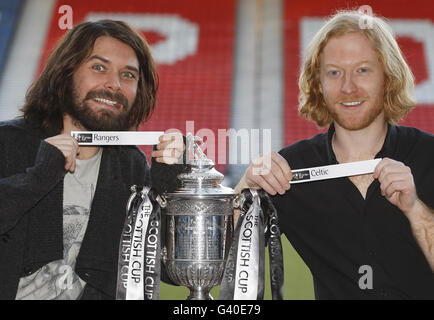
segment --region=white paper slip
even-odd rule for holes
[[[159,137],[165,133],[162,131],[71,131],[71,136],[77,140],[79,145],[148,145],[155,145],[159,143]]]
[[[353,162],[331,165],[316,167],[301,169],[292,170],[293,177],[290,182],[291,184],[315,181],[329,179],[351,176],[373,173],[377,165],[381,160],[381,158],[377,158],[377,159]]]

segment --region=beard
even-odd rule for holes
[[[119,93],[115,93],[105,90],[101,90],[89,91],[83,100],[80,100],[75,90],[70,90],[71,95],[68,101],[65,105],[66,109],[65,111],[71,116],[75,124],[76,125],[90,131],[124,131],[130,129],[130,120],[129,113],[130,107],[128,101],[125,96]],[[97,97],[103,98],[118,102],[122,106],[119,111],[101,108],[95,109],[87,102]]]
[[[363,129],[367,127],[374,122],[377,117],[383,112],[383,99],[381,95],[380,95],[373,101],[373,105],[369,107],[369,109],[364,111],[364,113],[356,118],[339,112],[338,108],[330,107],[327,103],[327,108],[331,115],[334,122],[344,129],[354,131]],[[354,98],[356,99],[349,99],[353,101],[357,101],[364,100],[366,104],[368,99],[362,99]]]

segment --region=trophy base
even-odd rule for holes
[[[190,290],[190,294],[187,298],[187,300],[213,300],[213,297],[210,295],[209,290],[205,290],[198,288],[189,288]]]

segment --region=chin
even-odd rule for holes
[[[384,113],[381,108],[377,108],[367,113],[363,114],[358,117],[354,117],[350,118],[348,117],[343,119],[335,114],[333,115],[333,119],[335,123],[346,130],[355,131],[364,129],[368,127],[374,123],[382,119],[384,122]]]
[[[367,117],[367,118],[355,120],[353,121],[349,120],[345,120],[335,119],[334,121],[341,127],[347,130],[354,131],[361,130],[366,128],[370,126],[375,122],[376,122],[377,117],[373,118],[371,117]]]

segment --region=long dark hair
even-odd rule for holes
[[[63,36],[51,54],[40,76],[29,89],[26,95],[25,105],[21,109],[23,116],[33,127],[42,128],[49,134],[59,134],[63,128],[63,117],[65,113],[65,106],[70,103],[73,78],[73,74],[84,60],[92,51],[96,39],[102,36],[110,36],[130,46],[137,56],[139,64],[139,78],[136,97],[129,114],[128,124],[130,128],[138,127],[143,119],[147,120],[152,113],[155,107],[158,85],[158,77],[155,63],[151,55],[149,46],[141,36],[123,21],[101,20],[96,22],[84,22],[77,25]]]

